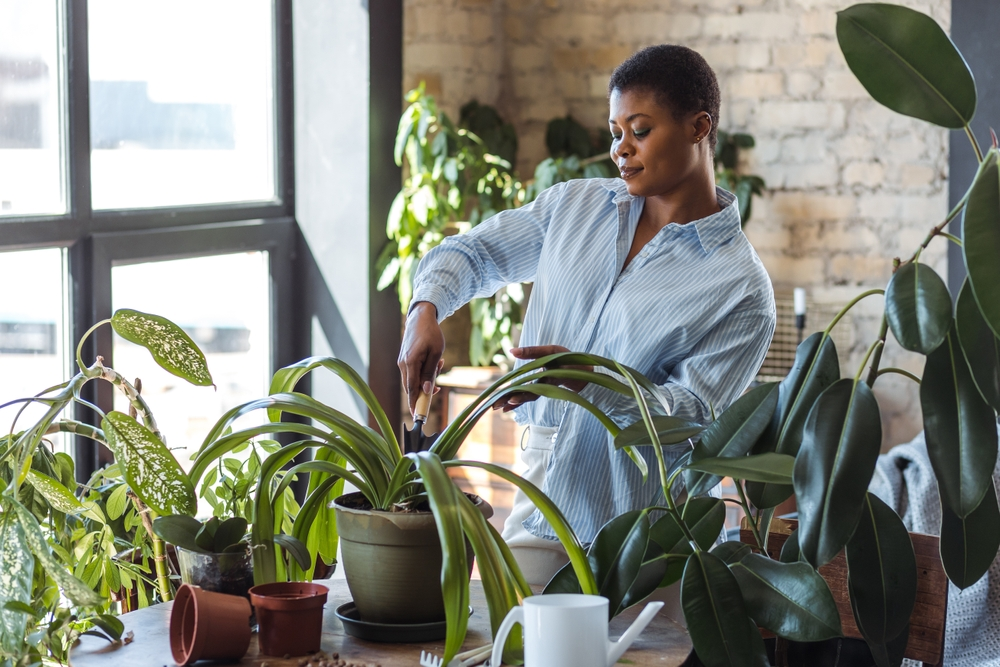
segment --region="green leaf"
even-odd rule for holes
[[[602,527],[596,536],[588,552],[588,559],[599,588],[599,595],[609,599],[609,615],[613,618],[618,612],[637,576],[644,560],[650,529],[648,510],[638,510],[628,512],[612,519]]]
[[[857,529],[846,547],[849,589],[856,621],[867,642],[874,645],[884,645],[897,637],[907,628],[916,599],[917,579],[917,564],[911,540],[904,524],[894,511],[876,496],[868,493]]]
[[[940,550],[943,566],[948,577],[958,588],[965,589],[979,581],[989,569],[995,559],[1000,548],[1000,510],[994,485],[991,483],[979,506],[963,519],[950,510],[946,505],[942,504],[942,517]]]
[[[693,437],[704,430],[703,426],[680,418],[669,416],[653,416],[652,421],[661,445],[666,446],[681,443]],[[640,420],[621,430],[614,440],[615,449],[621,449],[625,447],[650,446],[652,442],[644,422]]]
[[[442,551],[441,582],[445,608],[447,633],[445,643],[443,662],[447,663],[456,655],[465,640],[468,618],[469,580],[464,533],[459,504],[459,492],[443,466],[439,457],[430,451],[408,455],[414,462],[424,484],[430,506],[435,518]]]
[[[752,450],[753,454],[773,452],[795,456],[801,444],[806,420],[810,410],[820,394],[840,378],[840,368],[836,348],[832,339],[820,332],[811,335],[797,347],[794,363],[788,374],[779,384],[778,408],[772,421]],[[793,494],[791,483],[765,483],[749,482],[747,486],[747,494],[754,506],[760,509],[775,507]]]
[[[798,530],[796,529],[789,535],[784,544],[779,555],[779,560],[784,563],[792,563],[800,560],[800,551],[798,537]]]
[[[686,557],[671,558],[666,556],[655,542],[649,541],[646,546],[646,551],[643,557],[643,561],[633,582],[619,606],[618,613],[644,600],[658,588],[667,574],[667,570],[671,563],[680,563],[682,569]]]
[[[955,320],[957,332],[963,354],[976,385],[984,399],[995,410],[1000,410],[1000,341],[986,323],[975,300],[970,283],[966,277],[957,300]]]
[[[64,595],[76,605],[85,606],[95,606],[103,603],[104,599],[96,593],[82,581],[70,573],[65,566],[56,560],[52,555],[47,542],[35,517],[22,505],[15,501],[10,501],[24,534],[24,542],[41,564],[47,574],[55,580]]]
[[[1000,284],[1000,262],[996,262],[1000,254],[1000,169],[998,165],[1000,154],[995,147],[987,153],[971,187],[963,219],[963,245],[962,249],[969,280],[977,303],[984,318],[995,335],[1000,335],[1000,297],[996,286]]]
[[[126,340],[146,348],[150,352],[157,364],[170,373],[198,386],[213,386],[213,381],[204,355],[191,338],[179,327],[172,322],[164,318],[129,309],[118,309],[111,318],[111,324],[116,333]]]
[[[719,537],[725,522],[725,503],[720,498],[690,498],[685,505],[680,508],[684,521],[699,547],[705,550],[709,549]],[[656,520],[650,528],[649,540],[659,546],[663,553],[686,556],[692,553],[692,548],[687,537],[672,515],[668,513]],[[686,563],[682,560],[670,560],[660,586],[670,585],[680,578]]]
[[[872,3],[855,5],[837,13],[837,37],[848,65],[875,100],[896,112],[950,128],[961,128],[971,121],[976,110],[977,96],[973,75],[963,57],[944,31],[934,20],[924,14],[902,6]]]
[[[300,568],[307,570],[314,564],[306,546],[299,540],[287,534],[278,534],[274,536],[274,541],[287,551],[294,557]]]
[[[89,619],[93,624],[99,627],[113,640],[119,640],[124,632],[124,625],[117,617],[107,614],[102,614]]]
[[[117,459],[122,465],[125,478],[129,485],[146,505],[159,514],[182,514],[193,515],[197,509],[197,502],[193,485],[174,457],[159,438],[136,420],[123,413],[111,411],[102,419],[102,428]]]
[[[739,584],[727,565],[719,558],[707,552],[699,551],[689,556],[684,570],[681,588],[681,603],[692,642],[699,658],[703,663],[717,667],[769,667],[763,641],[755,625],[750,621]]]
[[[742,396],[706,429],[692,453],[691,461],[695,462],[712,457],[741,457],[748,453],[770,422],[777,407],[779,390],[778,383],[767,383],[755,388]],[[685,474],[685,482],[689,494],[693,496],[701,495],[721,481],[722,477],[689,470]]]
[[[202,548],[196,541],[197,536],[202,527],[202,523],[193,517],[185,515],[158,516],[153,522],[153,530],[155,534],[166,542],[182,548],[202,553],[212,553],[209,549]]]
[[[0,518],[0,600],[3,606],[0,616],[0,647],[7,655],[19,655],[22,649],[28,618],[26,613],[33,617],[35,613],[28,604],[32,599],[32,585],[35,560],[27,547],[25,534],[16,514],[10,511],[4,511]]]
[[[828,388],[817,400],[809,416],[802,446],[794,466],[794,485],[799,513],[798,540],[803,559],[818,567],[832,560],[841,550],[850,538],[860,517],[869,481],[873,475],[882,440],[881,418],[878,403],[867,384],[844,378]]]
[[[792,471],[796,459],[789,455],[770,452],[734,458],[708,458],[688,464],[684,469],[699,471],[723,477],[731,477],[735,479],[774,484],[790,484],[792,480]]]
[[[63,513],[81,515],[86,516],[104,524],[104,517],[95,503],[89,502],[86,505],[79,500],[61,483],[53,478],[33,470],[29,470],[27,480],[35,490],[43,496],[52,508]]]
[[[842,631],[838,609],[826,581],[808,564],[803,562],[789,563],[778,562],[761,555],[750,553],[730,567],[740,586],[747,609],[756,623],[780,636],[794,641],[813,642],[841,636]]]
[[[195,538],[196,544],[203,550],[210,553],[215,553],[215,537],[220,521],[218,517],[213,516],[201,526]]]
[[[927,357],[920,392],[920,397],[928,454],[938,482],[942,501],[959,517],[966,517],[977,507],[991,485],[998,450],[997,429],[994,410],[983,400],[959,348],[953,331],[941,346]]]
[[[952,325],[952,305],[950,292],[944,282],[931,267],[915,262],[910,262],[899,267],[889,282],[885,296],[885,314],[891,331],[903,348],[926,355],[933,351],[943,342]]]
[[[711,553],[724,561],[727,565],[737,563],[745,556],[753,552],[750,546],[737,540],[731,540],[722,543],[711,549]]]

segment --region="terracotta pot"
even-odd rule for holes
[[[186,665],[199,660],[238,660],[246,654],[251,639],[250,618],[251,612],[250,605],[245,598],[202,590],[196,586],[183,584],[178,590],[171,613],[170,626],[170,640],[173,659],[180,665]]]
[[[360,509],[364,497],[359,493],[351,493],[334,500],[345,574],[355,605],[362,620],[370,623],[415,624],[439,622],[446,619],[441,586],[442,553],[435,521],[432,512],[401,513]],[[468,495],[487,519],[493,514],[492,506],[478,496]],[[473,564],[473,551],[466,541],[467,555],[470,576]]]
[[[321,644],[323,610],[328,594],[327,586],[305,582],[279,582],[254,586],[250,591],[251,601],[255,609],[258,622],[258,641],[261,654],[273,656],[298,656],[318,652]]]

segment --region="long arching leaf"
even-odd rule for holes
[[[928,455],[937,478],[942,500],[957,516],[966,517],[978,506],[992,483],[992,476],[998,453],[997,429],[994,410],[983,400],[958,346],[954,330],[939,348],[927,356],[920,393]]]
[[[866,494],[866,500],[857,529],[846,547],[849,578],[849,588],[856,621],[865,639],[874,646],[889,644],[907,628],[916,599],[917,577],[917,564],[911,540],[904,524],[893,510],[873,494]]]
[[[818,567],[832,560],[850,539],[861,514],[868,484],[874,472],[882,440],[881,418],[878,403],[867,384],[844,378],[825,390],[813,407],[805,428],[803,444],[794,465],[794,483],[799,513],[798,541],[803,559]]]
[[[691,463],[711,457],[741,457],[747,454],[769,424],[777,407],[779,388],[778,383],[766,383],[748,392],[726,410],[706,429],[691,455]],[[720,482],[723,477],[689,470],[685,474],[685,482],[689,494],[693,496],[700,495]]]
[[[708,458],[687,464],[684,469],[698,471],[719,476],[727,476],[736,479],[762,483],[777,484],[788,484],[792,482],[792,473],[796,459],[790,455],[773,453],[767,453],[750,455],[737,458]]]
[[[7,510],[0,515],[0,570],[4,578],[4,585],[0,587],[0,647],[7,655],[19,655],[23,648],[28,614],[8,608],[8,603],[20,603],[26,605],[32,601],[32,585],[35,560],[27,546],[24,531],[15,512]]]
[[[959,588],[964,589],[979,581],[992,565],[1000,548],[1000,510],[994,484],[991,483],[979,506],[963,519],[959,517],[943,504],[940,546],[942,562],[949,579]]]
[[[116,333],[126,340],[146,348],[159,366],[176,376],[180,377],[197,386],[211,386],[213,381],[204,355],[191,338],[178,326],[165,318],[129,309],[118,309],[111,318],[111,324]]]
[[[152,432],[134,419],[123,413],[111,411],[102,419],[102,428],[129,485],[146,505],[159,514],[180,514],[193,515],[197,510],[197,502],[192,482],[168,449]]]
[[[945,283],[931,267],[915,262],[910,262],[898,268],[890,281],[885,294],[885,313],[889,326],[900,345],[906,349],[928,355],[943,342],[952,325],[952,307],[951,296]]]
[[[976,110],[977,94],[972,72],[956,47],[939,25],[925,14],[897,5],[873,3],[855,5],[837,13],[837,37],[848,65],[874,99],[892,110],[948,128],[961,128],[971,121]]]

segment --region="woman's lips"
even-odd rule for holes
[[[624,180],[628,180],[633,177],[641,171],[642,171],[642,168],[626,167],[620,169],[621,178]]]

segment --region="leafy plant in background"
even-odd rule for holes
[[[742,226],[745,226],[752,214],[752,200],[754,195],[761,196],[766,183],[760,176],[741,173],[739,165],[739,150],[755,147],[755,140],[751,135],[744,133],[730,133],[719,130],[715,153],[716,185],[736,194],[738,199]]]

